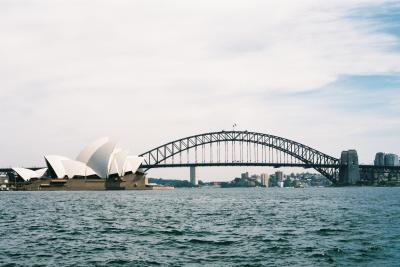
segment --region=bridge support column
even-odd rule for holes
[[[190,180],[191,184],[196,185],[198,184],[196,177],[196,171],[195,166],[191,166],[190,169]]]
[[[340,161],[339,178],[339,183],[342,185],[353,185],[360,181],[360,171],[357,152],[356,150],[350,150],[346,151],[342,151]]]

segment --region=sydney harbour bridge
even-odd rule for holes
[[[224,131],[212,132],[190,136],[173,141],[157,147],[139,155],[145,158],[141,166],[145,171],[154,168],[190,167],[190,168],[211,166],[246,166],[293,167],[312,168],[322,174],[334,184],[356,184],[363,180],[373,180],[370,174],[374,172],[382,172],[395,171],[400,172],[400,166],[383,166],[365,165],[359,164],[356,150],[342,151],[340,158],[331,156],[298,142],[274,135],[260,133],[247,131],[233,131]]]

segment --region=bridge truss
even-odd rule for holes
[[[317,150],[297,142],[277,136],[255,132],[241,131],[220,131],[201,134],[183,138],[167,143],[141,154],[144,158],[141,168],[145,170],[153,168],[179,167],[200,166],[261,166],[284,167],[294,167],[313,168],[319,172],[334,183],[338,183],[339,163],[339,159],[332,157]]]

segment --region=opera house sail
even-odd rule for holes
[[[143,161],[142,157],[131,155],[124,149],[117,147],[117,141],[106,137],[95,140],[84,148],[75,159],[71,159],[64,156],[56,155],[45,155],[44,158],[47,168],[42,168],[34,170],[23,168],[12,168],[15,174],[27,184],[32,186],[26,186],[27,190],[42,190],[48,188],[52,188],[52,184],[60,188],[77,190],[81,189],[84,190],[121,189],[146,188],[147,184],[147,180],[144,173],[138,171]]]

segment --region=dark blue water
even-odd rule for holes
[[[276,189],[251,188],[247,189],[179,189],[168,191],[59,192],[0,192],[0,265],[5,266],[149,266],[153,265],[172,266],[364,266],[400,266],[400,188],[340,188]]]

